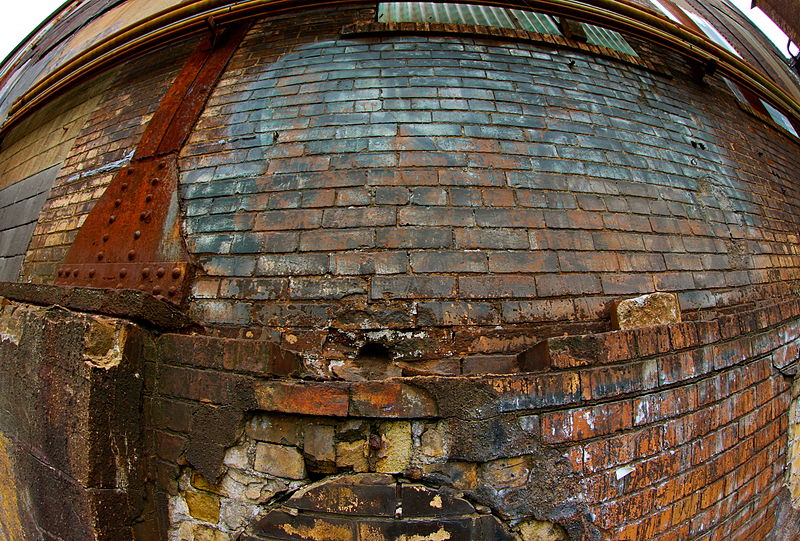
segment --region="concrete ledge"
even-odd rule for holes
[[[195,322],[173,305],[138,291],[130,290],[113,290],[94,288],[13,282],[0,282],[0,296],[16,301],[39,305],[58,305],[71,310],[102,314],[126,319],[161,330],[175,331],[193,326]]]

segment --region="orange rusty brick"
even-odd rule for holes
[[[383,382],[372,382],[368,383],[356,383],[352,384],[349,414],[356,417],[395,418],[414,418],[435,417],[437,413],[437,405],[427,392],[409,385],[397,383]]]
[[[349,385],[335,382],[321,383],[292,383],[281,381],[256,381],[254,385],[255,395],[259,408],[265,411],[272,411],[305,415],[313,415],[343,417],[347,416],[349,412]]]

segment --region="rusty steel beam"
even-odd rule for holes
[[[102,196],[95,204],[77,235],[64,262],[57,270],[56,284],[62,285],[140,290],[179,304],[187,293],[192,268],[180,231],[177,189],[179,181],[177,159],[222,72],[250,26],[240,23],[229,28],[218,39],[204,38],[195,52],[191,55],[167,92],[146,128],[128,167],[118,171]]]

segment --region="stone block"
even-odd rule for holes
[[[287,446],[265,443],[258,443],[256,447],[255,464],[254,466],[256,470],[278,477],[290,479],[303,479],[305,476],[305,465],[302,455],[296,448]]]
[[[213,494],[204,492],[187,491],[183,495],[188,507],[190,516],[211,523],[216,523],[219,521],[220,509],[220,501],[219,497]]]
[[[369,470],[369,463],[368,458],[369,454],[366,440],[357,440],[353,442],[341,442],[336,445],[336,466],[340,468],[350,468],[355,472],[365,472]]]
[[[412,451],[412,446],[411,423],[407,421],[398,421],[396,422],[387,422],[382,424],[379,429],[381,441],[381,447],[378,453],[375,470],[382,473],[399,473],[405,470],[408,466],[410,462]]]
[[[563,528],[558,525],[551,522],[532,520],[520,524],[518,528],[522,538],[528,541],[565,541],[569,538]]]
[[[326,425],[308,425],[305,430],[303,452],[317,462],[334,462],[336,457],[336,453],[334,445],[334,427]]]
[[[672,293],[658,292],[620,301],[614,303],[612,310],[612,324],[614,329],[627,330],[658,325],[677,323],[681,321],[681,313],[677,295]]]

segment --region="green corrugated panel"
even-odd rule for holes
[[[488,6],[460,4],[447,4],[420,2],[379,3],[378,22],[432,22],[450,24],[458,24],[512,28],[541,33],[560,35],[556,23],[551,16],[539,13]]]
[[[511,28],[546,34],[561,35],[555,20],[552,16],[535,12],[478,5],[433,3],[427,2],[392,2],[379,4],[378,15],[378,22],[428,22]],[[589,24],[584,24],[589,43],[609,48],[633,56],[638,55],[618,32]]]
[[[608,29],[585,23],[583,25],[585,29],[588,43],[609,48],[632,56],[637,57],[637,54],[619,33]]]

